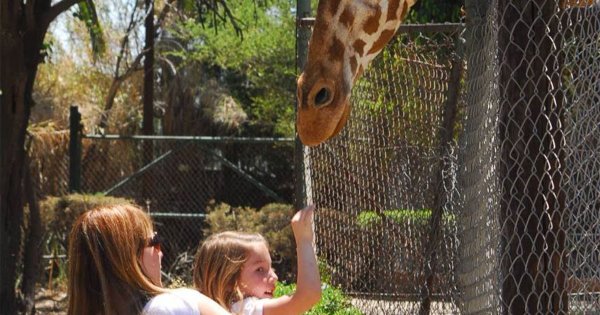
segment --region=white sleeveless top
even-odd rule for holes
[[[175,289],[158,295],[149,300],[142,312],[143,315],[201,315],[199,309],[199,304],[202,300],[201,294],[196,290],[185,288],[181,288],[179,289]]]
[[[235,302],[237,303],[232,304],[231,309],[234,313],[238,314],[247,315],[263,315],[263,302],[259,299],[255,297],[248,297],[241,301]]]

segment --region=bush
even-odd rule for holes
[[[325,285],[322,292],[322,297],[318,304],[304,314],[307,315],[319,315],[323,314],[332,315],[362,315],[361,311],[357,308],[351,305],[349,300],[340,289],[334,287],[329,285]],[[287,284],[279,282],[277,285],[274,295],[278,297],[285,295],[290,295],[294,292],[296,287],[295,284]]]
[[[284,281],[295,281],[296,259],[295,242],[290,225],[290,221],[294,213],[294,209],[292,205],[276,203],[268,204],[258,210],[248,207],[233,207],[224,203],[216,204],[212,203],[207,208],[207,215],[206,220],[208,227],[203,231],[206,236],[219,232],[231,230],[244,232],[259,233],[268,241],[274,267],[280,279]]]
[[[396,209],[383,211],[381,215],[373,211],[363,211],[357,215],[357,224],[361,227],[371,227],[382,222],[382,216],[392,221],[397,224],[406,224],[408,223],[420,226],[428,226],[432,213],[430,209],[408,210],[406,209]],[[442,223],[445,224],[455,223],[455,218],[453,214],[444,213],[442,216]]]
[[[59,197],[49,197],[40,202],[40,214],[42,225],[42,249],[43,253],[39,253],[39,259],[42,259],[41,255],[44,254],[56,257],[67,254],[68,244],[68,237],[73,224],[79,215],[84,212],[100,206],[114,205],[119,204],[134,204],[128,199],[110,197],[99,195],[72,194]],[[46,268],[45,280],[49,280],[49,284],[57,278],[60,285],[66,285],[62,282],[66,279],[66,260],[55,258],[50,260]],[[48,262],[43,260],[42,266]]]
[[[49,236],[54,235],[59,236],[66,248],[66,243],[68,235],[74,222],[80,214],[86,211],[102,206],[121,204],[134,204],[131,200],[100,195],[71,194],[59,197],[49,197],[40,202],[40,216],[43,223],[45,235]]]
[[[317,219],[317,231],[320,254],[331,270],[331,283],[347,291],[388,293],[419,294],[425,279],[422,271],[427,258],[424,256],[430,236],[430,222],[432,211],[428,209],[411,210],[401,209],[394,209],[377,212],[366,210],[356,214],[330,209],[322,208]],[[453,252],[456,248],[455,239],[451,236],[456,224],[456,218],[454,214],[444,213],[441,220],[440,241],[436,250],[438,261],[433,280],[433,292],[437,293],[450,280]],[[390,281],[380,281],[386,278]]]

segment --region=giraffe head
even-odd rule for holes
[[[352,86],[373,59],[391,39],[416,0],[319,0],[316,19],[309,45],[308,58],[303,72],[298,79],[298,99],[297,130],[302,143],[313,147],[336,135],[345,124],[350,112],[349,98]]]

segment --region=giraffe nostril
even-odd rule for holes
[[[319,107],[322,106],[327,105],[331,100],[331,95],[330,91],[326,88],[321,88],[317,94],[315,96],[315,106]]]

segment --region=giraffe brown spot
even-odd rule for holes
[[[341,15],[339,19],[339,22],[346,26],[348,28],[350,28],[354,21],[354,15],[351,11],[349,7],[345,8]]]
[[[403,3],[403,7],[401,12],[400,13],[400,21],[404,21],[404,20],[408,13],[409,12],[408,3],[409,2],[405,1]]]
[[[395,20],[397,17],[397,11],[399,7],[400,3],[401,0],[391,0],[389,3],[386,20],[388,21]]]
[[[375,14],[369,17],[365,22],[363,26],[364,31],[369,35],[375,33],[379,28],[379,20],[381,16],[381,12],[380,8],[377,8]]]
[[[381,33],[381,34],[377,41],[375,42],[371,48],[368,53],[369,55],[375,53],[379,52],[389,41],[395,33],[395,30],[386,30]]]
[[[345,50],[343,43],[339,38],[335,37],[334,37],[331,45],[329,48],[328,55],[329,53],[329,58],[335,60],[341,60],[343,57]]]
[[[363,56],[364,52],[364,47],[366,44],[365,42],[359,39],[354,42],[352,46],[357,53],[361,56]]]

